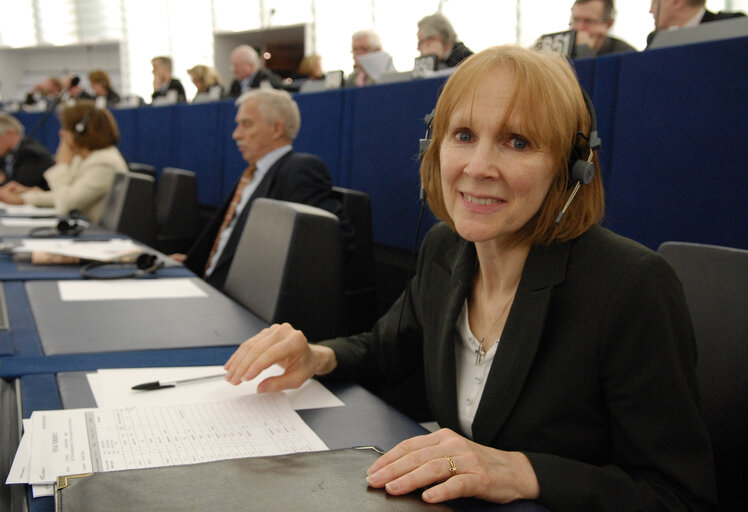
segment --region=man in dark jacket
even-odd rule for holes
[[[655,31],[649,34],[647,38],[647,46],[650,45],[657,31],[670,30],[678,28],[685,28],[694,27],[704,23],[723,20],[738,17],[744,17],[746,14],[739,12],[723,12],[713,13],[705,9],[706,0],[653,0],[651,4],[650,13],[653,15],[655,23]]]
[[[609,54],[636,51],[636,49],[624,41],[608,35],[615,20],[615,9],[613,0],[576,0],[571,9],[570,28],[575,31],[576,36],[571,58],[586,58]]]
[[[463,60],[474,53],[461,42],[457,41],[457,35],[449,20],[439,12],[421,19],[418,23],[418,49],[421,56],[435,55],[438,60],[437,69],[455,67]]]
[[[248,45],[241,45],[233,49],[230,57],[232,70],[235,78],[232,83],[229,92],[229,96],[235,98],[252,89],[261,88],[269,88],[280,89],[284,87],[280,77],[268,69],[261,67],[260,57],[254,49]]]
[[[27,187],[33,187],[37,186],[45,190],[49,189],[42,174],[54,164],[54,159],[48,150],[40,143],[34,139],[24,136],[24,126],[14,117],[8,114],[0,112],[0,185],[10,181],[15,181]]]

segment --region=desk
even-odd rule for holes
[[[386,450],[406,438],[426,433],[421,427],[357,385],[330,383],[327,387],[347,405],[341,407],[300,411],[300,415],[331,449],[354,446],[375,445]],[[45,403],[53,408],[71,405],[78,406],[93,405],[92,398],[84,373],[65,373],[56,375],[38,375],[21,378],[21,397],[24,404],[24,417],[28,416],[25,404],[34,403],[40,406]],[[457,510],[493,510],[501,512],[548,512],[545,508],[531,502],[520,502],[507,505],[493,505],[466,499],[458,504]],[[49,498],[30,499],[29,506],[30,512],[45,512],[53,510],[53,500]]]

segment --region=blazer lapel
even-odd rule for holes
[[[495,356],[473,424],[473,439],[478,443],[490,445],[498,434],[520,395],[538,349],[543,331],[546,315],[554,287],[564,281],[569,248],[569,243],[557,243],[546,247],[534,246],[528,257],[518,289],[496,352]]]
[[[436,327],[434,341],[424,340],[424,366],[431,410],[441,426],[459,431],[459,425],[456,396],[455,325],[465,299],[470,289],[475,268],[476,255],[474,245],[463,241],[445,254],[444,272],[449,274],[450,278],[434,279],[432,283],[445,283],[448,288],[429,290],[429,296],[445,298],[434,302],[445,304],[445,309],[434,312],[434,316],[429,319]]]

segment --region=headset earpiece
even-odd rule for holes
[[[81,120],[77,122],[74,126],[74,130],[76,134],[81,135],[86,133],[88,125],[90,121],[94,111],[96,109],[95,104]]]
[[[138,255],[134,263],[136,267],[134,271],[128,270],[124,273],[119,272],[111,274],[91,271],[98,269],[102,269],[109,266],[116,267],[110,270],[119,270],[127,264],[115,261],[106,262],[102,261],[96,261],[88,263],[81,268],[81,273],[82,277],[90,279],[108,280],[128,278],[137,278],[142,276],[154,274],[158,270],[164,267],[164,261],[155,254],[145,252]]]

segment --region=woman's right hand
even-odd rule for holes
[[[334,352],[328,347],[309,344],[303,333],[295,329],[288,323],[272,325],[241,344],[224,366],[227,372],[226,380],[235,385],[254,379],[263,371],[276,363],[284,369],[283,374],[265,379],[258,385],[257,392],[271,392],[297,388],[314,375],[323,375],[332,371],[337,364]]]
[[[65,139],[68,138],[61,136],[59,145],[56,151],[55,160],[57,164],[64,163],[70,163],[74,157],[75,153],[69,142]]]

